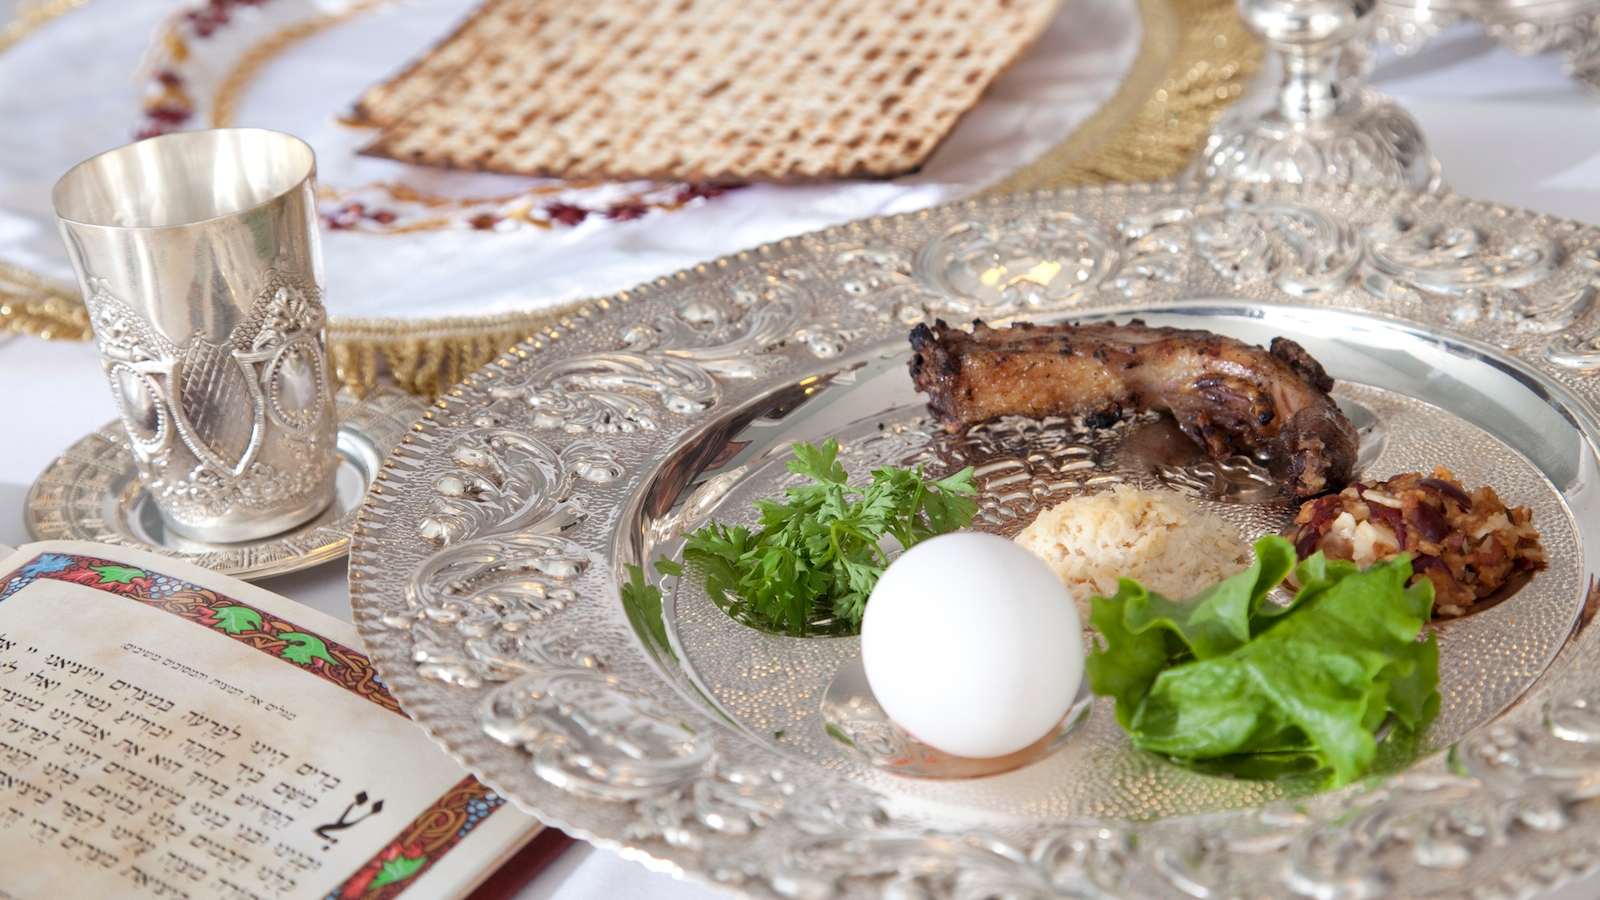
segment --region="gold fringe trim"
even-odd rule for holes
[[[534,312],[482,316],[417,320],[374,318],[330,318],[326,329],[327,347],[339,382],[361,395],[375,384],[381,374],[387,374],[400,388],[432,399],[518,343],[528,339],[581,306],[579,302]],[[43,278],[24,268],[0,261],[0,333],[31,335],[47,339],[85,341],[93,339],[89,316],[77,289]]]
[[[90,0],[47,0],[47,2],[22,2],[17,4],[13,19],[0,28],[0,52],[3,52],[43,25],[63,14],[86,5]]]
[[[0,261],[0,334],[26,334],[48,339],[85,341],[93,338],[89,317],[78,290],[42,277],[25,268]]]
[[[1231,0],[1139,0],[1144,33],[1134,65],[1111,100],[1072,134],[1033,163],[1002,180],[985,193],[1004,194],[1092,183],[1165,180],[1181,173],[1201,147],[1211,127],[1261,68],[1262,47],[1244,31]],[[327,328],[328,350],[339,380],[353,390],[365,391],[385,372],[400,388],[431,398],[581,305],[576,303],[536,312],[418,320],[332,317]],[[0,261],[0,332],[79,341],[92,339],[88,316],[77,290]],[[50,0],[15,22],[0,31],[0,52],[45,21],[90,0]],[[223,89],[212,117],[218,124],[231,121],[236,96]],[[278,48],[268,47],[259,60],[245,60],[234,73],[242,82]],[[306,27],[317,30],[334,22],[316,19]],[[287,34],[290,41],[306,35]]]
[[[277,31],[248,50],[227,73],[217,89],[210,115],[212,127],[220,128],[233,127],[242,95],[264,66],[271,62],[292,45],[376,7],[381,0],[363,0],[337,13],[322,15]]]
[[[326,331],[329,354],[339,380],[357,394],[370,388],[384,370],[399,388],[433,399],[519,342],[529,340],[542,329],[559,321],[583,304],[578,302],[535,312],[425,320],[352,318],[331,318]]]

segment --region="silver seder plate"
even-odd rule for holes
[[[839,227],[718,260],[594,304],[454,388],[386,463],[356,525],[350,568],[354,616],[377,666],[408,712],[477,775],[552,824],[660,867],[762,897],[1521,897],[1600,864],[1600,751],[1600,629],[1587,630],[1600,521],[1595,402],[1600,399],[1600,229],[1457,197],[1215,185],[1195,192],[1140,185],[975,202]],[[1250,536],[1284,527],[1293,513],[1244,461],[1207,461],[1166,423],[1147,416],[1091,432],[1073,421],[1005,419],[952,438],[934,430],[905,370],[908,328],[917,321],[1123,320],[1135,314],[1152,324],[1213,329],[1260,345],[1281,334],[1302,343],[1339,381],[1335,396],[1363,432],[1362,476],[1379,478],[1440,465],[1533,509],[1551,564],[1502,604],[1440,627],[1442,708],[1421,758],[1337,791],[1306,795],[1283,784],[1204,775],[1129,747],[1105,701],[1057,752],[1008,773],[969,779],[904,778],[831,735],[821,709],[830,680],[858,653],[856,637],[778,638],[731,621],[692,580],[663,578],[647,563],[679,552],[682,533],[710,519],[752,522],[750,499],[781,496],[790,442],[837,437],[854,476],[882,463],[923,462],[931,472],[975,464],[983,490],[977,528],[1012,535],[1043,507],[1118,480],[1191,492]]]

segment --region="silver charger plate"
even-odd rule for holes
[[[347,551],[360,505],[381,466],[425,408],[423,401],[392,386],[379,386],[361,400],[343,389],[334,394],[338,418],[336,492],[334,502],[314,519],[286,532],[256,541],[225,544],[198,541],[167,531],[154,502],[139,482],[126,432],[120,420],[108,423],[78,441],[48,465],[28,491],[23,512],[25,528],[32,540],[81,540],[135,547],[178,558],[247,581],[289,573],[342,557]]]
[[[1303,188],[1211,186],[1190,192],[1167,187],[1094,188],[964,204],[844,226],[721,259],[594,304],[452,389],[382,470],[357,524],[350,566],[354,618],[380,671],[409,713],[476,774],[553,825],[661,867],[763,897],[1227,897],[1522,896],[1600,865],[1600,814],[1582,802],[1600,790],[1600,698],[1592,575],[1600,524],[1594,403],[1600,396],[1599,230],[1462,198]],[[749,500],[782,493],[789,442],[837,437],[856,476],[882,462],[977,467],[983,491],[978,528],[1011,535],[1043,507],[1118,480],[1189,491],[1251,536],[1281,527],[1293,514],[1243,461],[1206,461],[1151,416],[1092,432],[1071,421],[1005,419],[950,438],[934,430],[905,372],[907,330],[914,321],[1128,318],[1209,329],[1261,344],[1280,334],[1301,342],[1340,382],[1335,394],[1363,432],[1363,476],[1380,477],[1441,465],[1533,509],[1551,564],[1502,604],[1440,627],[1442,709],[1414,762],[1396,755],[1372,778],[1336,791],[1305,795],[1282,784],[1204,775],[1130,748],[1103,701],[1061,750],[1005,775],[956,780],[900,778],[847,751],[827,734],[820,707],[832,676],[856,654],[856,638],[781,638],[733,623],[691,579],[664,579],[649,565],[705,520],[750,521]]]

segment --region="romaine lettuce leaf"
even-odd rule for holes
[[[1303,768],[1294,755],[1307,754],[1315,768],[1330,769],[1329,786],[1347,783],[1365,772],[1376,754],[1375,732],[1391,714],[1404,729],[1419,731],[1437,711],[1438,650],[1433,634],[1418,642],[1432,609],[1432,583],[1424,578],[1408,588],[1412,567],[1405,556],[1358,571],[1355,565],[1314,555],[1294,569],[1299,591],[1287,607],[1266,602],[1267,594],[1289,574],[1295,555],[1290,543],[1270,534],[1255,544],[1256,564],[1187,601],[1174,602],[1123,579],[1114,598],[1093,598],[1090,621],[1104,639],[1104,646],[1092,652],[1086,666],[1093,691],[1116,699],[1118,720],[1138,747],[1183,759],[1210,760],[1247,754],[1272,755],[1274,767]]]

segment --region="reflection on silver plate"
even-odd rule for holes
[[[354,617],[380,671],[412,716],[486,781],[561,828],[687,874],[766,897],[1229,897],[1519,896],[1600,864],[1600,811],[1581,803],[1600,781],[1600,630],[1585,629],[1600,538],[1598,423],[1600,230],[1469,200],[1340,190],[1215,185],[1196,192],[1132,186],[977,202],[849,225],[712,262],[596,304],[468,379],[399,448],[365,504],[351,552]],[[917,320],[1124,319],[1134,314],[1156,325],[1203,327],[1261,344],[1281,334],[1300,342],[1340,381],[1335,395],[1363,432],[1362,473],[1377,478],[1440,465],[1533,509],[1551,564],[1502,604],[1440,627],[1442,709],[1413,761],[1386,740],[1388,773],[1334,792],[1296,797],[1282,784],[1202,774],[1130,748],[1106,702],[1058,749],[1007,773],[964,779],[904,778],[850,752],[828,733],[823,707],[829,684],[859,651],[856,637],[777,637],[733,622],[692,579],[663,578],[649,565],[707,519],[752,522],[751,500],[781,494],[789,443],[838,437],[845,466],[860,477],[880,462],[921,462],[934,472],[974,464],[982,490],[977,528],[1009,536],[1060,499],[1122,481],[1186,491],[1253,538],[1293,517],[1252,460],[1206,461],[1164,421],[1146,416],[1094,431],[1070,420],[1003,419],[952,437],[932,427],[905,371],[907,328]]]
[[[892,720],[878,702],[868,682],[860,654],[841,664],[824,691],[820,708],[824,731],[852,757],[897,776],[942,779],[987,777],[1037,763],[1064,746],[1088,720],[1095,698],[1084,679],[1076,697],[1060,722],[1037,741],[1022,749],[1000,757],[974,758],[954,756],[924,743]]]
[[[340,425],[337,437],[336,499],[322,514],[290,531],[261,540],[231,544],[204,543],[167,531],[155,504],[139,482],[121,421],[107,423],[72,446],[48,466],[31,487],[24,508],[24,523],[32,540],[84,540],[134,547],[169,555],[248,581],[288,573],[344,556],[363,497],[386,458],[426,407],[419,399],[392,387],[379,387],[363,401],[341,390],[335,396]]]
[[[906,376],[907,352],[897,349],[850,372],[853,377],[827,382],[776,423],[758,418],[722,445],[733,449],[721,467],[720,500],[701,499],[699,517],[757,527],[754,499],[776,496],[799,480],[786,469],[791,442],[832,436],[841,441],[840,460],[858,477],[883,464],[922,464],[936,477],[972,464],[980,491],[976,528],[1011,537],[1039,512],[1074,494],[1121,482],[1195,492],[1203,509],[1235,524],[1247,541],[1286,529],[1298,506],[1281,500],[1243,501],[1227,480],[1210,496],[1175,476],[1212,464],[1167,418],[1141,417],[1092,431],[1068,420],[1001,419],[950,437],[929,425],[927,410]],[[783,730],[780,749],[889,792],[950,801],[992,814],[1127,818],[1201,813],[1289,795],[1261,782],[1216,780],[1141,753],[1104,754],[1105,748],[1125,745],[1110,702],[1097,704],[1083,738],[1019,771],[987,780],[982,791],[928,784],[906,785],[839,762],[839,748],[815,699],[859,653],[859,638],[796,639],[763,634],[733,622],[692,578],[674,582],[666,618],[673,645],[695,689],[757,739]],[[1522,696],[1566,639],[1585,598],[1576,531],[1558,490],[1512,446],[1439,407],[1379,388],[1345,382],[1334,395],[1356,423],[1367,423],[1363,453],[1370,473],[1383,476],[1446,464],[1470,485],[1491,483],[1506,497],[1533,508],[1551,564],[1508,604],[1440,626],[1441,709],[1428,738],[1442,749]],[[1334,318],[1266,307],[1206,307],[1141,313],[1151,325],[1200,326],[1242,337],[1286,335],[1313,349]],[[656,552],[674,553],[677,542],[662,541]],[[1324,346],[1311,351],[1337,359],[1337,350]],[[1106,789],[1118,783],[1140,786],[1130,790]]]

